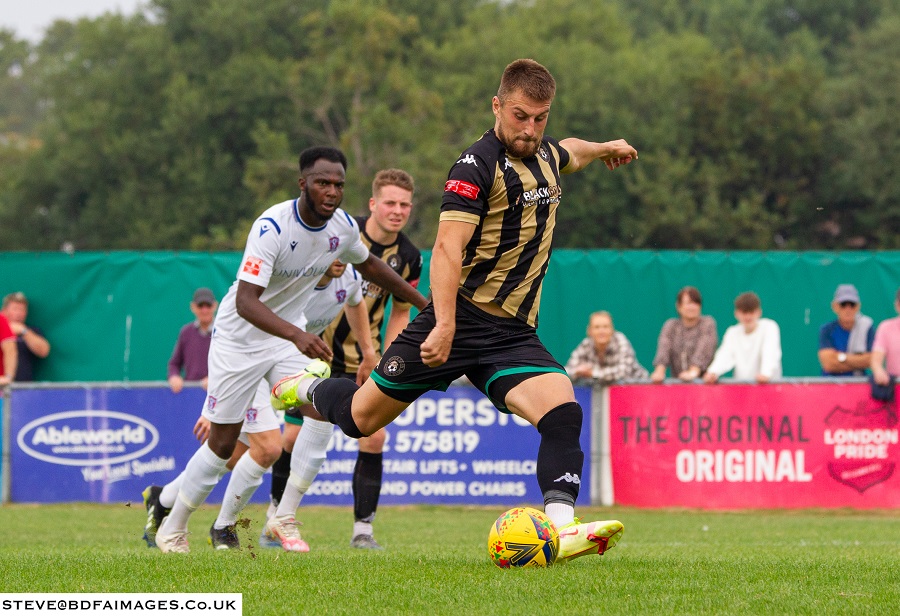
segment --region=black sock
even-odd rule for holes
[[[283,495],[288,479],[290,472],[291,453],[283,449],[281,455],[272,467],[271,496],[274,503],[279,503]]]
[[[583,418],[581,406],[573,401],[554,408],[542,418],[537,427],[542,436],[537,459],[537,479],[546,504],[556,502],[574,505],[579,492],[584,456],[579,442]]]
[[[355,520],[371,522],[374,517],[378,502],[382,485],[383,465],[383,454],[359,452],[355,468],[352,482],[354,501],[354,512]]]
[[[366,435],[361,432],[354,421],[351,414],[351,407],[353,395],[359,388],[354,381],[342,378],[330,378],[318,381],[312,390],[313,404],[318,412],[328,421],[338,426],[349,437],[358,439]]]

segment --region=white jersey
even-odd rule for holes
[[[238,281],[242,280],[265,288],[259,299],[279,317],[303,329],[307,326],[304,311],[316,285],[335,259],[339,259],[346,263],[360,263],[368,259],[369,251],[361,241],[359,228],[354,219],[339,207],[328,222],[320,227],[311,227],[300,219],[298,199],[294,199],[270,207],[253,223],[235,282],[222,300],[216,316],[213,333],[215,343],[228,348],[250,351],[264,349],[285,342],[259,329],[237,314],[235,301]]]
[[[363,296],[360,276],[352,266],[348,266],[339,278],[331,279],[325,287],[315,287],[305,310],[306,324],[306,331],[312,334],[320,335],[342,311],[345,305],[356,306],[363,300]]]

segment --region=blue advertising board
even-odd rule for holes
[[[10,497],[13,502],[67,502],[80,501],[105,503],[138,501],[145,485],[167,483],[178,475],[199,445],[191,433],[206,395],[201,389],[186,389],[176,396],[163,386],[129,387],[80,386],[71,388],[14,390],[6,409],[10,422]],[[415,402],[388,427],[381,503],[386,504],[542,504],[542,497],[534,474],[540,437],[534,428],[517,417],[501,413],[478,391],[467,387],[452,387],[446,392],[430,392]],[[330,444],[327,461],[304,499],[305,504],[352,505],[352,475],[357,455],[357,443],[336,429]],[[580,503],[589,502],[590,424],[587,413],[581,441],[586,455]],[[589,388],[576,388],[576,396],[583,409],[591,409]],[[253,502],[267,502],[269,487],[268,478],[254,496]],[[227,475],[207,501],[221,502]]]

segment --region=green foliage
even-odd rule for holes
[[[323,143],[343,148],[350,161],[344,207],[353,214],[364,213],[373,172],[386,167],[403,167],[416,178],[418,207],[408,230],[416,243],[428,247],[434,237],[443,182],[455,156],[494,123],[489,104],[504,66],[516,57],[533,57],[550,68],[559,84],[548,134],[598,140],[625,138],[640,150],[638,163],[609,174],[600,164],[565,179],[556,243],[567,247],[755,249],[896,248],[900,202],[897,176],[898,4],[889,0],[616,0],[463,0],[454,3],[411,0],[260,0],[250,8],[244,0],[150,0],[147,17],[113,15],[54,24],[35,47],[0,30],[0,240],[0,250],[154,248],[241,249],[250,221],[265,207],[296,194],[296,157],[302,148]]]

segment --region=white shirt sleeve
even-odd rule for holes
[[[719,347],[716,351],[712,362],[706,370],[719,377],[735,368],[736,360],[736,354],[737,350],[735,336],[736,332],[735,328],[741,325],[731,326],[727,328]]]
[[[763,333],[763,338],[761,348],[760,374],[769,378],[780,378],[782,375],[782,351],[779,326],[774,320],[766,319],[762,323],[766,328]]]
[[[250,231],[237,278],[264,288],[268,286],[280,248],[279,236],[281,231],[275,227],[269,218],[262,218],[255,221]]]

